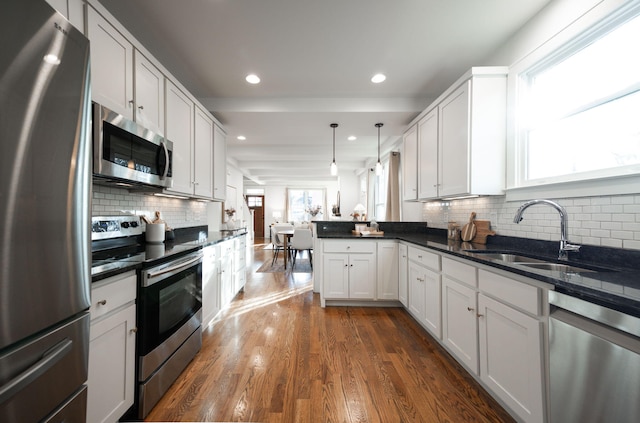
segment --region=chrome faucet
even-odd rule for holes
[[[561,260],[568,260],[568,251],[579,251],[581,245],[571,244],[568,239],[568,215],[565,209],[560,205],[554,201],[543,199],[535,199],[527,202],[521,205],[517,211],[513,221],[517,224],[523,219],[523,212],[530,206],[537,204],[546,204],[556,209],[560,215],[561,221],[560,230],[561,234],[559,252],[558,258]]]

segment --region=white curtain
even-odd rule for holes
[[[399,168],[400,152],[392,152],[389,158],[388,180],[385,221],[400,221],[401,217],[400,206],[400,195],[399,172]]]

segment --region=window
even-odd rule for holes
[[[313,217],[322,218],[325,212],[325,189],[287,189],[287,221],[292,222],[310,221]],[[319,209],[319,213],[315,216],[312,215],[312,211]]]
[[[375,179],[374,192],[374,196],[375,214],[369,217],[370,220],[374,219],[380,221],[385,220],[386,211],[387,191],[388,169],[388,161],[385,161],[383,165],[383,171],[381,175],[376,175],[374,171],[373,176]]]
[[[522,90],[518,103],[519,127],[517,137],[517,169],[515,177],[516,187],[585,180],[640,173],[640,49],[636,48],[640,36],[640,15],[631,19],[619,17],[600,24],[566,46],[520,74]]]

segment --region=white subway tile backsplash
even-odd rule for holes
[[[567,209],[569,217],[568,227],[570,240],[575,243],[622,248],[640,249],[640,195],[618,195],[614,196],[589,197],[566,199],[553,199]],[[422,214],[423,218],[431,227],[446,228],[448,221],[454,221],[462,225],[467,222],[472,211],[477,212],[477,220],[491,220],[492,229],[500,235],[522,237],[546,240],[559,240],[560,217],[557,213],[545,205],[535,205],[525,211],[521,224],[514,224],[513,218],[521,202],[506,202],[505,196],[498,196],[445,202],[424,203]]]
[[[93,184],[93,198],[92,215],[130,214],[145,215],[151,218],[155,218],[155,211],[160,211],[164,220],[173,228],[177,228],[203,225],[207,224],[207,203],[198,201],[176,199],[129,193],[127,190]]]

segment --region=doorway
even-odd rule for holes
[[[253,221],[254,235],[257,239],[259,237],[263,238],[265,236],[264,231],[265,224],[264,219],[264,195],[246,195],[246,199],[249,209],[253,211]]]

